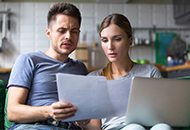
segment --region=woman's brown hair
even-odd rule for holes
[[[110,24],[114,24],[118,26],[125,31],[125,33],[129,36],[127,37],[132,37],[132,29],[131,25],[129,21],[124,15],[120,14],[119,14],[113,13],[115,14],[111,14],[106,17],[102,22],[100,27],[99,34],[101,37],[101,31],[105,28],[107,28]],[[104,76],[108,79],[106,80],[111,80],[113,79],[112,72],[111,62],[109,62],[106,67],[103,68],[101,73],[100,76]]]

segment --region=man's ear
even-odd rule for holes
[[[46,29],[46,34],[51,41],[51,32],[49,28]]]

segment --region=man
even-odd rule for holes
[[[48,28],[46,29],[46,33],[51,43],[50,48],[45,52],[33,52],[29,53],[21,54],[16,61],[12,69],[8,85],[8,101],[7,114],[9,121],[12,121],[16,123],[10,129],[64,129],[78,129],[74,122],[62,122],[60,121],[74,116],[77,110],[76,106],[74,106],[70,103],[62,102],[58,102],[58,96],[56,84],[56,73],[68,73],[82,75],[87,75],[87,70],[85,66],[81,61],[71,59],[67,56],[76,49],[80,31],[81,15],[78,9],[74,5],[67,3],[57,3],[49,10],[47,18],[48,24]]]

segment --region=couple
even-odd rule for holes
[[[48,26],[46,32],[51,44],[49,49],[45,52],[40,51],[22,54],[18,57],[12,69],[8,85],[8,101],[7,114],[8,120],[16,123],[9,128],[11,130],[18,130],[22,129],[27,130],[35,129],[44,130],[69,130],[67,129],[73,130],[82,129],[86,130],[117,129],[135,129],[144,130],[144,128],[138,124],[124,125],[125,117],[117,117],[101,119],[89,119],[72,122],[61,122],[61,121],[70,117],[74,116],[78,109],[70,103],[66,102],[58,102],[58,96],[56,84],[56,73],[67,73],[81,75],[87,75],[88,72],[85,66],[81,61],[72,59],[68,57],[70,53],[76,49],[80,32],[81,18],[80,11],[73,4],[65,3],[57,3],[49,10],[47,18]],[[131,26],[127,18],[120,14],[111,14],[105,18],[102,22],[99,34],[100,34],[102,47],[106,55],[110,62],[108,64],[105,68],[90,73],[89,75],[105,76],[109,80],[118,80],[138,76],[156,78],[161,78],[161,73],[154,65],[143,65],[135,63],[130,58],[128,53],[129,49],[132,44],[132,31]],[[151,129],[171,129],[167,124],[159,124]]]

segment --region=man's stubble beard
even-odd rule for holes
[[[67,55],[67,56],[73,52],[76,48],[76,47],[72,49],[69,53],[63,52],[62,53],[61,48],[59,51],[59,48],[58,48],[54,46],[53,45],[53,50],[59,54],[62,55]]]

